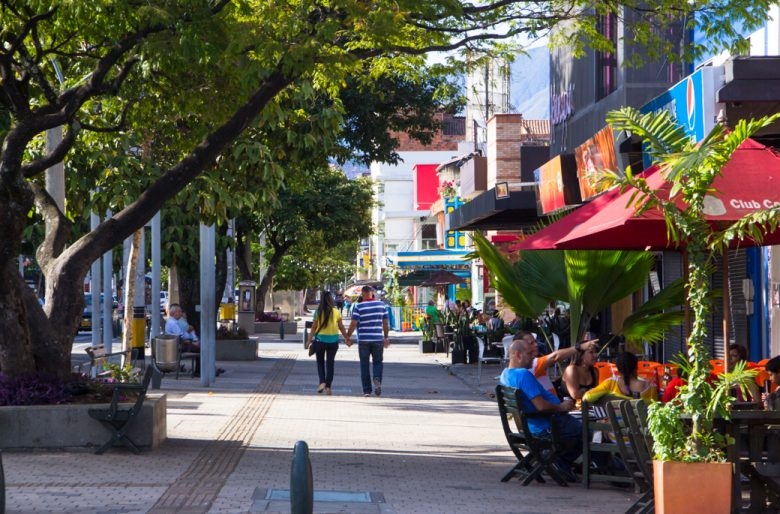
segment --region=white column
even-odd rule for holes
[[[47,169],[46,174],[46,190],[51,196],[62,213],[66,213],[64,205],[65,199],[64,163],[61,161]],[[46,131],[46,153],[50,153],[59,145],[62,140],[62,136],[63,130],[61,125]]]
[[[160,211],[151,219],[151,258],[152,264],[151,317],[151,339],[161,333],[160,318],[160,282],[161,260],[161,230],[160,221],[161,223]]]
[[[96,346],[102,343],[101,324],[101,309],[100,294],[102,289],[101,284],[101,259],[99,258],[92,263],[90,275],[91,282],[90,287],[92,302],[91,317],[92,329],[91,342],[92,346]],[[90,228],[93,232],[100,223],[100,217],[94,211],[90,213]],[[106,304],[111,299],[105,298]]]
[[[200,298],[201,368],[201,385],[207,387],[213,384],[216,378],[215,353],[216,315],[215,282],[215,225],[208,226],[201,223],[200,228]]]
[[[103,344],[107,352],[112,352],[113,334],[113,317],[112,319],[114,290],[112,281],[113,271],[113,254],[112,250],[108,250],[103,256],[103,263],[102,267],[103,277],[102,283],[104,296],[103,315]],[[106,219],[110,219],[112,215],[111,211],[106,211]]]

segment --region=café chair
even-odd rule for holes
[[[628,473],[634,482],[641,495],[629,508],[626,512],[627,514],[654,513],[654,498],[652,472],[652,467],[647,467],[646,463],[641,460],[644,456],[637,447],[633,439],[632,431],[627,418],[623,413],[624,405],[630,404],[630,400],[617,400],[608,402],[606,407],[612,431],[615,435],[617,448]]]
[[[477,335],[475,337],[477,341],[478,345],[478,361],[477,384],[479,388],[481,381],[481,369],[483,363],[488,364],[499,364],[503,365],[504,361],[504,357],[488,357],[484,356],[485,348],[486,345],[484,340],[484,336]],[[506,351],[504,348],[504,355],[506,355]]]
[[[522,408],[522,392],[518,389],[498,385],[496,389],[497,397],[501,397],[499,409],[503,403],[505,409],[502,413],[502,424],[509,414],[515,421],[520,439],[513,439],[509,446],[518,445],[521,439],[523,447],[528,451],[530,459],[520,461],[501,481],[507,481],[513,476],[525,470],[522,474],[522,485],[526,486],[535,480],[543,482],[543,472],[561,486],[568,487],[568,481],[554,465],[563,446],[560,440],[556,417],[548,413],[525,413]],[[529,428],[528,421],[529,416],[549,418],[551,426],[551,438],[544,438],[533,435]],[[506,432],[509,427],[504,427]]]
[[[713,372],[716,374],[720,374],[724,372],[725,368],[725,364],[723,359],[713,359],[709,361],[709,362]]]
[[[607,362],[595,362],[594,367],[598,373],[598,382],[600,383],[607,379],[617,375],[617,369],[615,365],[611,363]]]

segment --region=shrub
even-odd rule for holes
[[[0,373],[0,406],[36,405],[59,404],[67,402],[70,398],[70,394],[65,382],[55,377],[43,375],[23,375],[11,376]]]

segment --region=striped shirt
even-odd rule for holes
[[[383,302],[376,300],[370,300],[355,304],[352,314],[352,320],[356,320],[358,324],[357,330],[359,343],[383,343],[384,339],[383,320],[388,319],[387,309]]]

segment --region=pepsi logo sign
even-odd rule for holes
[[[688,77],[687,81],[686,92],[686,110],[688,126],[688,130],[694,130],[695,126],[696,117],[696,113],[695,108],[696,100],[693,81],[692,77]]]

